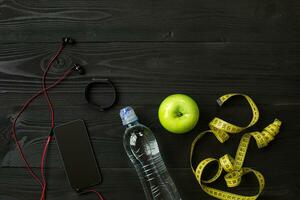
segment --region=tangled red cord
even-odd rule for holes
[[[53,129],[55,125],[55,115],[53,105],[47,91],[53,88],[61,82],[72,72],[72,68],[68,69],[62,76],[53,83],[48,86],[46,83],[47,75],[50,69],[54,62],[62,52],[67,43],[63,42],[58,50],[53,57],[49,61],[42,78],[42,89],[37,92],[26,101],[22,106],[20,110],[15,117],[12,124],[11,132],[18,151],[20,156],[24,163],[27,170],[35,180],[41,187],[41,193],[40,200],[46,200],[45,194],[46,196],[47,184],[45,172],[45,163],[47,155],[48,148],[50,143],[52,139]],[[16,129],[16,125],[17,121],[22,114],[28,107],[39,95],[43,94],[47,102],[51,115],[51,127],[49,136],[47,138],[43,151],[40,164],[41,180],[39,177],[33,170],[25,156],[24,152],[17,138]],[[100,193],[92,189],[87,191],[95,193],[99,200],[104,200]]]

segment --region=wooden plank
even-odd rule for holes
[[[80,41],[98,42],[117,41],[179,41],[228,42],[279,41],[299,41],[298,34],[300,30],[299,18],[300,4],[298,0],[278,1],[274,0],[262,1],[245,1],[235,0],[228,2],[221,2],[217,0],[166,0],[162,1],[132,0],[115,1],[107,0],[101,1],[83,0],[75,0],[71,2],[66,0],[41,1],[30,0],[24,1],[20,0],[8,1],[1,1],[0,36],[0,42],[57,42],[63,36],[70,35]]]
[[[102,169],[104,180],[100,186],[95,188],[100,191],[106,199],[116,200],[123,199],[145,199],[142,188],[134,169]],[[12,168],[0,168],[0,198],[10,200],[16,200],[21,199],[36,200],[40,193],[40,188],[24,171],[24,169]],[[297,189],[290,186],[298,182],[293,182],[293,176],[299,175],[298,171],[295,175],[289,171],[284,171],[280,173],[274,173],[270,174],[266,170],[267,181],[266,188],[261,198],[268,200],[280,200],[284,198],[296,199],[297,195]],[[92,194],[78,196],[70,187],[62,169],[50,169],[48,172],[48,188],[47,199],[56,200],[70,199],[81,200],[94,200],[96,197]],[[190,169],[169,169],[181,195],[182,199],[211,199],[211,197],[204,193],[192,175]],[[232,189],[230,190],[241,194],[254,194],[257,186],[254,178],[250,176],[245,176],[241,185],[238,189]],[[224,182],[220,181],[216,187],[225,189]]]

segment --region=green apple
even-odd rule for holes
[[[162,103],[160,105],[158,113],[159,120],[163,127],[170,132],[180,134],[188,132],[192,130],[196,125],[198,121],[199,117],[199,110],[196,102],[190,97],[186,95],[182,94],[173,94],[164,99]]]

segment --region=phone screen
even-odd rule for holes
[[[98,184],[101,182],[101,177],[98,165],[92,147],[85,124],[83,120],[76,120],[59,126],[54,129],[55,136],[64,165],[67,176],[71,185],[77,192],[82,190]]]

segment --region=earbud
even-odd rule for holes
[[[75,40],[69,37],[65,37],[61,39],[63,40],[62,41],[63,45],[71,44],[75,44],[77,42]]]
[[[78,64],[74,64],[73,69],[75,71],[76,71],[81,75],[83,75],[85,72],[84,68]]]

